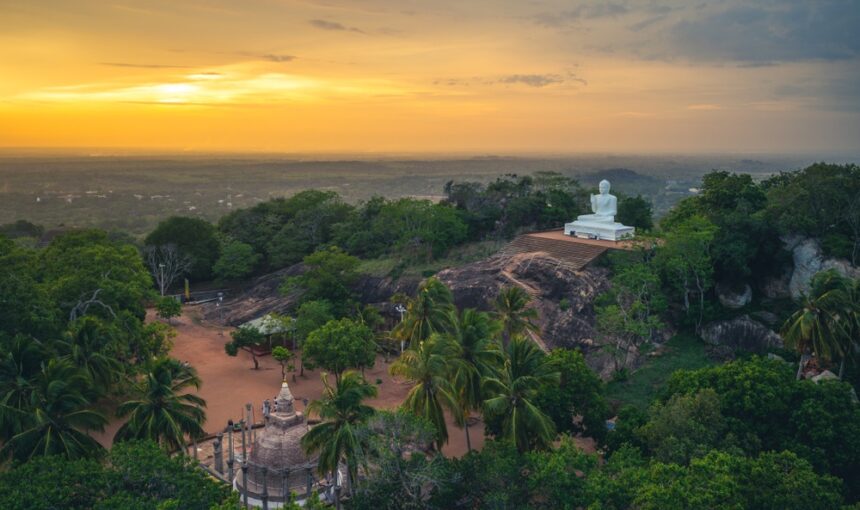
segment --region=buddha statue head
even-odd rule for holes
[[[606,195],[609,193],[610,189],[610,185],[609,181],[604,179],[604,180],[600,181],[598,188],[601,195]]]

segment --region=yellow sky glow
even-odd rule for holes
[[[800,57],[768,62],[768,55],[739,56],[731,46],[715,57],[706,45],[701,57],[664,34],[678,33],[695,15],[672,5],[658,11],[653,2],[619,4],[592,2],[478,0],[470,3],[379,0],[257,0],[245,2],[193,0],[189,2],[6,0],[0,15],[0,82],[0,147],[115,147],[180,150],[328,152],[421,151],[437,152],[720,151],[851,151],[860,135],[857,108],[845,108],[846,92],[859,74],[857,57],[827,59]]]

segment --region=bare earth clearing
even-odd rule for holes
[[[229,357],[224,350],[224,344],[230,339],[229,334],[232,329],[201,323],[197,320],[197,310],[193,307],[186,307],[182,316],[172,320],[177,333],[171,355],[181,361],[186,361],[196,368],[203,383],[198,394],[207,401],[205,430],[209,433],[215,433],[223,430],[229,419],[240,420],[243,414],[245,403],[252,403],[257,422],[261,419],[262,400],[275,398],[279,390],[281,381],[281,366],[270,356],[259,357],[260,369],[254,370],[251,355],[241,350],[237,357]],[[373,368],[365,371],[365,378],[372,383],[381,378],[383,384],[377,385],[379,395],[368,403],[379,409],[393,409],[403,401],[411,386],[390,376],[384,358],[379,356]],[[302,399],[314,400],[321,396],[323,388],[319,370],[313,371],[306,369],[303,377],[296,374],[296,381],[292,382],[292,374],[288,373],[287,378],[296,401],[297,410],[304,410]],[[462,456],[467,450],[464,432],[448,417],[449,443],[442,449],[446,456]],[[484,442],[483,423],[479,421],[470,427],[471,440],[473,448],[481,448]],[[109,446],[121,422],[113,421],[104,432],[95,436],[104,446]]]

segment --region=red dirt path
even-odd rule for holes
[[[229,419],[238,421],[243,415],[245,403],[251,402],[257,420],[260,420],[262,401],[267,398],[272,400],[280,390],[281,376],[281,366],[269,356],[258,357],[260,369],[254,370],[251,355],[241,350],[237,357],[229,357],[224,350],[224,345],[229,339],[229,333],[232,329],[201,323],[195,319],[197,313],[193,307],[186,307],[182,316],[172,321],[177,333],[171,355],[181,361],[186,361],[196,368],[203,383],[198,394],[207,401],[205,430],[210,433],[221,431]],[[373,368],[365,371],[365,378],[373,384],[378,377],[383,383],[378,386],[379,396],[368,402],[376,408],[385,409],[395,408],[402,402],[410,388],[409,384],[393,379],[388,373],[388,366],[381,355]],[[304,377],[296,375],[296,381],[292,382],[292,374],[287,375],[291,390],[296,400],[298,410],[304,410],[302,399],[314,400],[321,396],[323,388],[319,372],[305,369]],[[442,452],[447,456],[461,456],[467,451],[464,431],[453,424],[449,415],[447,422],[450,439]],[[470,435],[473,448],[480,449],[484,442],[482,422],[470,426]],[[122,423],[115,421],[110,424],[103,434],[94,435],[103,445],[109,446],[116,431]]]

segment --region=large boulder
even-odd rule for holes
[[[783,239],[787,249],[792,250],[793,268],[789,283],[789,290],[791,297],[797,299],[809,291],[812,278],[815,274],[823,270],[834,269],[843,275],[853,278],[860,278],[860,268],[854,267],[847,260],[825,257],[818,241],[814,239],[794,236]]]
[[[520,286],[533,297],[531,305],[538,311],[540,332],[539,340],[548,349],[559,347],[577,348],[583,351],[590,366],[599,373],[610,373],[612,360],[604,352],[595,330],[594,298],[609,288],[606,268],[589,267],[579,271],[573,270],[554,258],[540,252],[509,255],[499,255],[477,262],[442,271],[436,276],[451,289],[456,305],[461,308],[469,307],[490,311],[494,299],[503,287]],[[564,299],[565,305],[559,306]]]
[[[701,335],[703,340],[712,346],[720,346],[736,350],[762,353],[773,348],[780,348],[784,345],[782,338],[768,327],[748,316],[744,315],[733,319],[711,322],[703,327]]]
[[[744,284],[740,290],[734,289],[726,285],[718,284],[716,288],[717,296],[722,306],[731,309],[737,309],[742,308],[750,303],[752,299],[752,289],[748,284]]]

